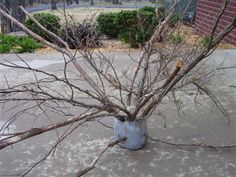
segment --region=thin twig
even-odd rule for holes
[[[101,157],[107,150],[111,148],[115,145],[120,143],[121,142],[126,140],[128,138],[122,138],[122,139],[114,141],[108,144],[101,152],[93,161],[91,164],[91,165],[80,171],[76,174],[76,177],[80,177],[84,175],[95,168],[96,166],[96,165]]]
[[[191,144],[176,143],[172,142],[168,142],[168,141],[155,138],[151,137],[148,136],[147,138],[152,141],[155,142],[161,143],[173,146],[182,147],[202,147],[206,148],[221,149],[225,149],[236,148],[236,145],[211,145],[203,143]]]

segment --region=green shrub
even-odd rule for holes
[[[100,14],[97,19],[98,25],[99,28],[102,33],[107,35],[111,37],[117,37],[121,40],[125,42],[130,44],[133,47],[137,47],[139,43],[143,43],[150,39],[151,36],[158,21],[156,17],[155,12],[152,8],[148,9],[146,6],[146,8],[139,10],[124,10],[116,13],[112,13]]]
[[[203,47],[207,47],[209,44],[211,40],[211,36],[207,36],[203,37],[204,38],[200,41],[202,42],[200,42]]]
[[[0,53],[9,53],[11,51],[12,47],[11,45],[7,44],[0,44]]]
[[[144,7],[139,10],[142,11],[147,11],[153,13],[157,13],[155,11],[155,7],[148,6],[144,6]]]
[[[60,34],[61,25],[60,24],[60,18],[53,14],[47,13],[37,13],[39,14],[34,14],[33,17],[43,26],[48,30],[58,35]],[[34,32],[36,33],[45,39],[49,41],[53,42],[53,39],[47,34],[40,29],[32,20],[28,18],[25,22],[25,25]]]
[[[139,16],[138,24],[142,24],[140,25],[138,25],[138,30],[136,38],[137,42],[142,43],[148,41],[153,33],[155,28],[158,23],[158,19],[155,13],[149,12],[141,12],[141,14],[139,10],[138,16]]]
[[[119,31],[118,27],[114,24],[115,16],[116,18],[117,13],[114,13],[110,12],[108,13],[102,13],[98,16],[96,20],[98,24],[98,30],[102,33],[108,35],[109,37],[116,38],[118,35],[118,31]]]
[[[184,37],[179,34],[174,34],[176,35],[172,35],[171,34],[170,39],[173,44],[179,44],[183,43],[184,39]]]
[[[6,44],[6,43],[10,44],[14,44],[16,42],[17,38],[17,37],[9,35],[1,34],[0,35],[0,44]]]
[[[137,11],[133,10],[124,10],[122,11],[117,13],[115,18],[114,21],[114,25],[119,29],[118,34],[118,39],[122,40],[123,42],[128,43],[133,47],[136,47],[137,45],[134,39],[137,31]]]
[[[120,30],[124,30],[125,27],[127,27],[127,28],[134,25],[137,25],[137,11],[135,10],[123,10],[117,13],[116,14],[114,21],[114,23]]]
[[[33,52],[35,49],[43,47],[42,46],[42,44],[33,39],[34,38],[28,37],[17,37],[9,35],[6,35],[0,34],[0,53],[8,53],[12,51],[13,52],[21,53],[26,52]]]
[[[118,13],[115,19],[115,23],[120,29],[119,34],[119,38],[124,41],[128,43],[133,47],[136,47],[139,43],[141,44],[145,42],[150,39],[151,36],[157,23],[157,20],[154,13],[147,11],[140,10],[138,11],[122,11]]]
[[[35,51],[35,49],[42,48],[42,44],[37,41],[34,39],[30,37],[27,37],[23,38],[19,38],[17,41],[18,48],[16,50],[17,54],[18,53],[30,52],[31,53]]]
[[[0,53],[7,53],[14,49],[14,48],[16,45],[17,38],[14,36],[7,35],[1,34],[0,35]]]
[[[170,20],[169,25],[171,27],[177,26],[175,25],[177,24],[182,20],[182,16],[180,14],[176,13],[174,14],[173,14]]]

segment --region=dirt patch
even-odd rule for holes
[[[199,36],[194,33],[194,27],[187,26],[185,25],[181,25],[179,29],[180,30],[180,34],[183,35],[184,39],[185,40],[187,44],[194,45],[200,45],[202,40],[203,40],[204,37],[203,36]],[[217,47],[220,49],[236,49],[236,45],[227,44],[223,42]]]
[[[103,51],[122,51],[133,50],[137,50],[137,48],[132,48],[127,44],[126,44],[121,41],[114,39],[105,39],[107,40],[102,40],[102,46],[97,48],[93,48],[96,50]],[[48,47],[43,47],[45,48],[38,49],[37,48],[36,53],[44,54],[49,53],[53,53],[57,51]]]
[[[102,51],[111,51],[134,50],[138,50],[133,48],[132,48],[128,45],[130,44],[125,44],[125,43],[116,39],[112,39],[105,37],[101,37],[104,38],[100,41],[102,42],[102,46],[98,48],[96,48]],[[194,31],[193,27],[182,25],[179,29],[180,33],[184,38],[186,44],[193,45],[201,45],[201,42],[203,38],[195,34]],[[236,49],[236,45],[222,43],[217,47],[220,49]],[[49,53],[54,52],[56,51],[47,47],[45,48],[39,49],[35,52],[42,53]],[[160,43],[158,44],[157,42],[157,47],[161,45]],[[169,45],[174,45],[172,44],[171,44]]]

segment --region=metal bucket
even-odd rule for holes
[[[125,137],[127,138],[127,140],[120,143],[119,144],[121,147],[132,150],[135,150],[143,148],[145,146],[147,137],[146,138],[147,132],[147,123],[145,119],[141,119],[132,121],[126,121],[122,122],[116,119],[115,118],[114,127],[114,136],[116,141]]]

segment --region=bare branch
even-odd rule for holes
[[[223,145],[217,146],[219,145],[211,145],[202,143],[194,144],[186,144],[178,143],[170,142],[163,140],[150,137],[148,137],[148,139],[154,142],[164,143],[165,144],[173,146],[182,147],[197,147],[197,148],[201,147],[205,148],[218,149],[227,149],[236,148],[236,145]]]
[[[82,170],[77,173],[76,177],[80,177],[84,175],[95,168],[96,166],[96,165],[101,157],[107,150],[111,148],[115,145],[120,143],[121,142],[126,140],[128,138],[122,138],[122,139],[114,141],[108,144],[101,152],[93,161],[90,166]]]
[[[48,30],[44,27],[31,15],[27,12],[23,6],[18,7],[33,21],[36,25],[46,33],[47,33],[51,36],[55,38],[55,39],[59,41],[65,46],[68,51],[70,50],[68,44],[64,41],[58,36],[53,33],[52,32]]]
[[[10,137],[3,140],[0,140],[0,150],[6,148],[6,147],[17,143],[24,140],[49,131],[54,130],[58,128],[63,127],[75,122],[82,121],[88,121],[95,118],[100,117],[106,116],[108,114],[104,115],[95,115],[99,112],[97,111],[92,111],[81,115],[80,116],[71,118],[65,121],[62,121],[58,123],[54,123],[54,124],[38,128],[34,128],[26,131],[24,132],[19,132],[13,136]]]

